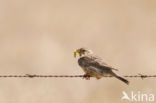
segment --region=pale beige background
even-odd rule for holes
[[[73,50],[83,46],[93,50],[95,54],[105,59],[106,62],[120,70],[117,74],[124,75],[131,75],[140,73],[145,74],[156,74],[156,0],[1,0],[0,3],[0,75],[9,74],[68,74],[72,75],[77,74],[83,74],[83,72],[77,64],[77,59],[73,59]],[[131,91],[140,91],[143,93],[152,93],[156,95],[155,78],[151,78],[143,80],[139,78],[134,79],[130,79],[130,85],[128,86],[116,79],[112,78],[104,78],[98,81],[93,78],[89,81],[83,80],[80,78],[46,78],[48,79],[40,78],[31,79],[27,78],[0,78],[0,103],[123,103],[129,103],[126,101],[121,101],[122,91],[126,91],[128,93]]]

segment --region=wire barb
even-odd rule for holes
[[[141,79],[144,80],[142,79],[149,77],[147,75],[139,74],[137,75],[140,75]]]
[[[27,74],[23,75],[0,75],[0,78],[75,78],[79,77],[83,78],[86,76],[84,75],[42,75],[30,74]],[[156,77],[156,75],[147,75],[140,74],[136,75],[125,75],[122,77],[131,78],[139,78],[143,79],[152,77]],[[113,77],[111,76],[103,76],[106,77]]]

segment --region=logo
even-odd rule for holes
[[[127,95],[129,94],[124,91],[122,91],[123,96],[122,96],[121,100],[125,100],[137,102],[137,101],[140,102],[154,102],[154,99],[155,95],[151,93],[147,93],[149,94],[145,93],[141,93],[140,91],[137,92],[131,91],[129,95]]]

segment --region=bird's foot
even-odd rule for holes
[[[83,77],[83,79],[90,80],[90,76],[86,74],[84,74]]]

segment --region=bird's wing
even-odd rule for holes
[[[94,60],[95,59],[88,57],[90,56],[84,56],[82,57],[78,60],[79,64],[82,68],[87,74],[94,74],[95,77],[96,73],[98,76],[99,73],[103,73],[103,68],[102,70],[98,62]]]
[[[78,60],[78,61],[80,65],[81,66],[86,67],[90,67],[88,66],[92,67],[90,66],[95,67],[99,66],[98,60],[97,62],[94,58],[92,58],[89,56],[84,56],[82,57]]]
[[[113,70],[119,71],[117,70],[119,69],[116,69],[104,62],[102,58],[99,57],[94,55],[90,55],[90,58],[94,61],[95,61],[101,66],[107,67]]]

